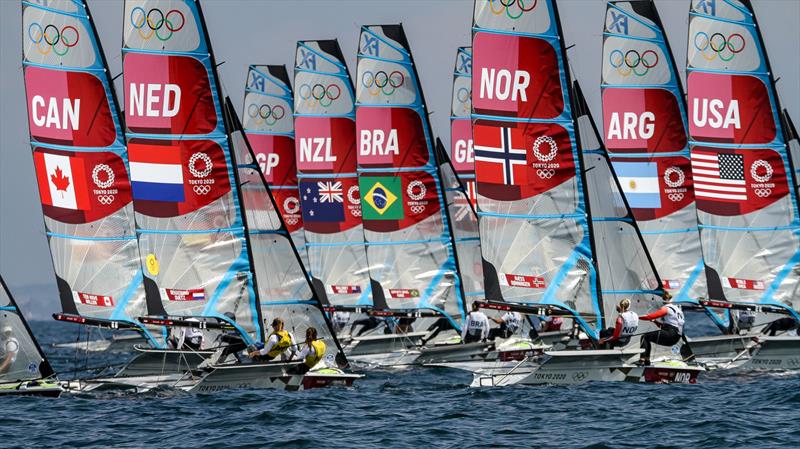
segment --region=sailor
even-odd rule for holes
[[[663,298],[665,305],[655,312],[639,317],[640,320],[654,321],[661,328],[647,333],[642,336],[641,346],[644,350],[639,363],[646,366],[650,365],[651,345],[654,343],[659,345],[668,346],[674,345],[680,341],[682,337],[684,322],[684,315],[680,305],[673,304],[671,295],[666,292]]]
[[[452,323],[448,318],[444,317],[440,317],[432,324],[426,330],[427,334],[421,339],[421,342],[424,346],[429,341],[434,339],[443,331],[455,329]]]
[[[326,352],[326,345],[322,340],[318,339],[318,334],[316,328],[310,326],[306,331],[305,340],[302,349],[296,356],[303,360],[303,364],[299,365],[293,372],[297,374],[305,374],[322,360]]]
[[[401,317],[397,320],[397,324],[395,327],[395,333],[400,334],[409,333],[413,332],[413,328],[412,324],[417,319],[414,317]]]
[[[247,346],[239,332],[234,329],[227,329],[219,336],[220,340],[224,346],[224,348],[218,360],[224,362],[228,356],[228,355],[233,354],[239,362],[242,362],[239,353],[247,348]],[[230,323],[235,323],[236,319],[235,315],[231,311],[223,313]]]
[[[386,318],[377,317],[372,315],[365,318],[355,320],[351,325],[350,332],[351,336],[359,337],[365,333],[376,328],[381,324],[385,324],[384,334],[389,334],[394,333],[395,327],[395,323],[394,319],[390,317]],[[361,328],[355,335],[353,332],[356,326],[361,326]]]
[[[350,312],[344,311],[335,311],[331,316],[331,320],[332,326],[334,331],[338,334],[343,330],[349,321],[351,316]]]
[[[548,316],[545,320],[542,327],[541,332],[553,332],[560,331],[563,324],[563,317],[559,316]]]
[[[512,311],[508,311],[499,318],[495,317],[491,317],[490,319],[499,325],[499,327],[493,328],[489,331],[488,339],[493,341],[498,337],[506,339],[508,338],[518,331],[522,326],[522,315],[518,312]]]
[[[0,363],[0,374],[6,373],[10,370],[11,366],[16,360],[20,347],[19,341],[13,336],[13,328],[10,326],[4,326],[0,335],[0,347],[2,359]]]
[[[755,323],[756,316],[756,312],[752,310],[742,310],[737,312],[737,318],[735,322],[735,328],[733,333],[738,333],[741,331],[750,331]]]
[[[599,344],[608,348],[621,347],[628,345],[632,336],[637,332],[639,317],[635,312],[630,310],[631,301],[626,298],[620,301],[616,307],[616,309],[619,314],[616,319],[615,327],[601,330]]]
[[[290,333],[284,329],[284,322],[279,318],[275,318],[271,325],[273,330],[268,339],[266,344],[262,349],[253,351],[247,354],[251,358],[261,360],[272,360],[279,355],[285,360],[288,356],[285,352],[294,345],[294,340]]]
[[[181,350],[187,348],[193,350],[201,350],[204,339],[202,331],[196,327],[180,327],[175,329],[170,339],[171,345],[176,349]],[[191,317],[184,321],[196,322],[200,322],[197,318]]]
[[[479,310],[479,304],[476,302],[472,302],[472,311],[468,313],[465,321],[466,323],[462,330],[462,342],[466,344],[479,341],[484,341],[487,339],[489,331],[489,322],[487,316]]]
[[[800,323],[791,317],[784,317],[770,323],[763,331],[764,334],[768,334],[770,336],[775,336],[779,332],[786,331],[790,331],[793,329],[797,329],[797,334],[800,335]]]

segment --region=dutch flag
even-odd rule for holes
[[[185,202],[183,171],[180,147],[130,143],[128,148],[130,164],[131,186],[134,200],[143,200],[169,202]]]

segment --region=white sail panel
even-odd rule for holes
[[[55,375],[49,363],[34,338],[21,312],[14,301],[9,290],[2,277],[0,278],[0,385],[7,382],[14,382],[22,380],[30,380],[47,378]]]

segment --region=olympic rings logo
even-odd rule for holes
[[[116,196],[112,195],[98,195],[97,198],[99,203],[103,205],[108,205],[112,204]]]
[[[384,95],[391,96],[397,88],[401,87],[404,83],[404,75],[398,71],[393,71],[389,75],[384,71],[379,71],[374,74],[370,71],[365,71],[361,80],[362,86],[368,89],[369,93],[374,96],[378,96],[382,91]]]
[[[133,28],[137,30],[140,37],[144,40],[149,40],[154,36],[161,41],[166,41],[172,38],[174,34],[182,29],[186,23],[184,15],[180,10],[173,9],[164,14],[163,11],[157,8],[152,8],[146,13],[142,7],[136,6],[131,10],[130,21]]]
[[[39,53],[43,55],[48,55],[51,51],[60,56],[64,56],[68,53],[69,49],[74,47],[79,43],[80,35],[76,27],[69,25],[65,25],[60,29],[53,24],[49,24],[44,27],[38,22],[32,22],[28,28],[28,36],[30,41],[35,44]]]
[[[314,102],[314,107],[317,103],[326,108],[331,105],[333,101],[339,98],[341,94],[341,88],[336,84],[330,84],[326,87],[321,84],[317,83],[312,86],[308,84],[301,85],[297,92],[302,100]]]
[[[512,20],[517,20],[526,12],[533,10],[538,5],[538,0],[529,0],[530,4],[526,6],[527,0],[486,0],[488,1],[491,12],[495,15],[500,15],[504,13]],[[495,3],[499,3],[500,7],[495,9]],[[512,14],[512,8],[516,13]],[[512,7],[516,5],[516,9]]]
[[[694,46],[703,56],[706,60],[711,61],[715,60],[718,55],[721,60],[726,62],[731,60],[739,53],[743,51],[746,45],[746,41],[742,35],[738,33],[732,33],[727,38],[721,33],[714,33],[709,37],[707,33],[700,31],[694,35]],[[709,57],[707,50],[712,50]]]
[[[267,104],[259,105],[252,103],[248,107],[248,116],[254,119],[255,123],[258,125],[265,123],[270,126],[274,125],[279,120],[285,116],[285,108],[281,105],[271,106]]]
[[[193,190],[196,194],[201,195],[205,195],[211,192],[211,186],[207,185],[195,185],[194,187],[193,185]]]
[[[410,211],[413,213],[411,214],[418,215],[425,211],[425,206],[423,205],[416,205],[410,207]]]
[[[632,73],[637,76],[641,77],[646,75],[650,69],[654,67],[658,64],[659,60],[658,54],[652,50],[647,50],[640,54],[637,50],[631,49],[624,53],[620,49],[615,49],[609,53],[609,61],[612,67],[616,69],[621,76],[626,77]]]
[[[470,96],[471,94],[470,90],[464,87],[460,87],[456,93],[456,97],[457,101],[461,104],[464,111],[468,111],[471,109],[471,105]]]

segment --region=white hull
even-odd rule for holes
[[[82,342],[58,343],[53,345],[53,347],[61,349],[78,350],[88,352],[129,352],[134,350],[135,346],[143,345],[147,345],[147,340],[143,337],[139,335],[123,335],[121,336],[116,336],[110,339],[93,340]]]
[[[748,370],[785,370],[800,369],[800,337],[788,336],[778,336],[772,337],[752,334],[741,336],[722,336],[706,337],[690,340],[690,345],[698,362],[713,370],[727,369]]]
[[[800,369],[800,337],[788,336],[776,336],[774,337],[762,336],[759,339],[758,350],[752,357],[749,362],[741,367],[762,370],[793,370]]]
[[[130,377],[153,376],[172,374],[181,374],[191,370],[195,370],[199,364],[212,355],[215,351],[190,351],[170,349],[161,349],[143,348],[136,346],[137,355],[126,364],[114,377]]]
[[[419,350],[404,350],[389,352],[359,355],[352,355],[348,356],[348,361],[359,367],[367,369],[374,368],[403,368],[417,365],[416,361],[421,354]]]
[[[334,385],[351,386],[353,382],[363,376],[345,373],[338,369],[324,368],[311,371],[304,375],[293,374],[289,371],[302,363],[300,362],[269,362],[252,364],[213,366],[194,383],[178,386],[182,390],[194,393],[210,393],[232,389],[276,389],[294,391],[325,387]]]

